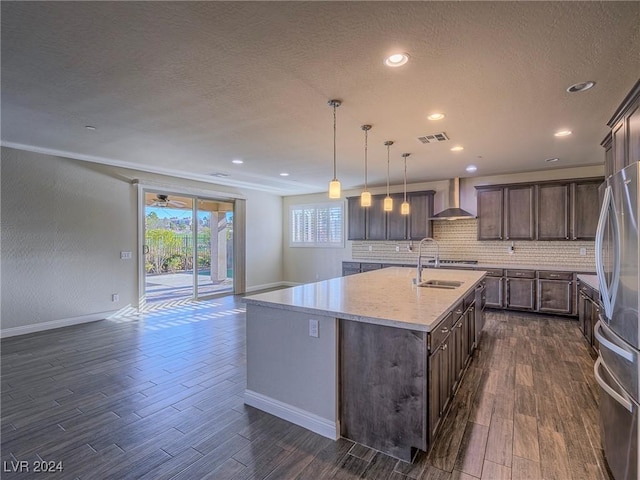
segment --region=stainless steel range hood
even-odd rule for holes
[[[449,207],[430,218],[433,220],[454,220],[475,218],[475,216],[468,212],[460,208],[460,199],[459,178],[457,177],[449,181],[449,201],[448,203]]]

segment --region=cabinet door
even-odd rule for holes
[[[635,104],[632,108],[630,113],[627,118],[627,130],[628,156],[627,165],[640,160],[640,98],[636,100]]]
[[[560,280],[538,279],[538,311],[543,312],[567,314],[571,314],[573,305],[573,281]]]
[[[383,209],[383,202],[386,195],[372,195],[372,203],[371,207],[368,207],[367,215],[366,234],[367,240],[386,240],[386,227],[387,213]],[[395,205],[393,206],[396,208],[399,206]]]
[[[504,197],[505,207],[505,238],[508,240],[522,239],[523,240],[533,240],[535,235],[534,226],[534,217],[535,213],[534,206],[534,186],[524,186],[520,187],[505,187],[505,193]]]
[[[430,219],[433,215],[433,192],[423,193],[408,193],[408,201],[410,204],[410,212],[408,220],[407,239],[416,240],[432,236],[432,222]]]
[[[448,404],[451,390],[450,383],[450,336],[448,336],[435,352],[432,353],[429,358],[429,404],[428,408],[429,426],[429,444],[431,444],[440,425]]]
[[[485,277],[485,306],[488,308],[503,308],[503,277]]]
[[[617,172],[625,167],[627,163],[626,134],[625,124],[624,120],[622,120],[612,128],[612,140],[614,164],[614,173]]]
[[[594,240],[600,213],[600,201],[598,189],[601,182],[588,182],[582,183],[576,182],[572,187],[572,240]]]
[[[478,189],[477,194],[478,237],[478,240],[503,240],[503,188],[494,188],[492,189]]]
[[[607,138],[603,143],[605,150],[605,179],[608,179],[614,172],[615,165],[614,164],[613,152],[611,136],[609,134]]]
[[[387,240],[405,240],[407,237],[407,215],[402,215],[400,212],[400,206],[404,198],[403,194],[395,194],[390,196],[392,197],[394,202],[394,210],[387,213]]]
[[[537,186],[537,207],[536,211],[537,235],[537,240],[564,240],[569,238],[569,211],[570,189],[568,184],[543,184]]]
[[[348,211],[348,240],[365,240],[366,215],[367,209],[372,207],[360,207],[360,197],[347,197]]]
[[[535,309],[535,279],[517,278],[506,278],[506,307],[510,309],[529,310],[531,311]]]

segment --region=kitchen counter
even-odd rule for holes
[[[259,305],[311,314],[319,314],[350,320],[428,332],[444,318],[448,311],[466,295],[474,289],[484,276],[484,271],[441,269],[423,269],[422,280],[453,280],[463,282],[462,286],[455,289],[448,289],[417,287],[412,282],[416,275],[416,270],[411,268],[389,267],[352,276],[342,277],[246,297],[244,301],[248,304]]]
[[[599,282],[597,276],[595,275],[579,274],[578,276],[577,274],[577,279],[587,285],[593,289],[597,291],[599,291]]]
[[[409,462],[413,460],[416,449],[427,452],[445,415],[456,385],[461,379],[476,343],[476,299],[480,294],[475,289],[485,276],[484,271],[424,269],[422,280],[453,280],[463,282],[455,289],[417,287],[412,283],[417,271],[412,268],[390,267],[346,277],[342,277],[246,297],[247,385],[244,397],[245,403],[332,439],[344,437]],[[447,402],[437,407],[430,395]]]

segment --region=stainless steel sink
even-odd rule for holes
[[[461,286],[463,282],[458,281],[436,280],[427,280],[422,282],[417,285],[420,287],[432,288],[449,289],[453,289],[457,288]]]

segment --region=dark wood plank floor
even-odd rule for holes
[[[574,321],[560,318],[490,311],[484,336],[431,453],[420,455],[415,464],[407,464],[344,439],[334,442],[243,404],[245,381],[245,312],[239,297],[227,297],[206,302],[177,304],[163,310],[157,308],[140,317],[115,319],[2,340],[2,478],[163,479],[430,479],[609,479],[600,447],[597,406],[598,392],[592,373],[593,362]],[[16,461],[27,461],[30,468],[39,460],[62,462],[65,471],[57,474],[10,473]]]

